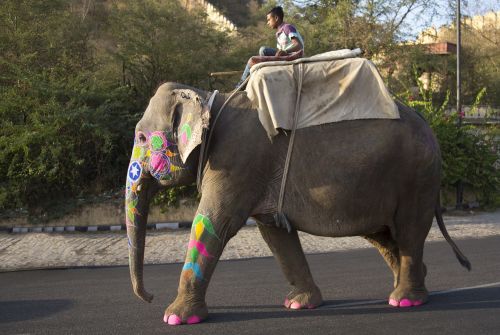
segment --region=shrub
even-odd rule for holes
[[[444,102],[437,106],[430,91],[425,91],[419,81],[420,99],[411,99],[409,92],[402,96],[409,106],[414,108],[425,116],[439,141],[442,157],[442,188],[449,190],[456,188],[459,182],[463,183],[464,187],[473,193],[482,206],[487,207],[500,205],[500,173],[496,166],[500,160],[496,148],[494,128],[487,127],[481,128],[471,125],[459,125],[459,116],[456,112],[450,113],[445,110],[448,105],[449,91]],[[478,94],[473,107],[477,106],[485,92],[484,88]]]

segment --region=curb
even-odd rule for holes
[[[113,231],[126,231],[126,227],[125,223],[120,225],[105,225],[99,226],[95,225],[89,226],[73,226],[27,227],[0,227],[0,233],[9,233],[13,234],[24,233],[51,233],[74,232],[90,232]],[[180,229],[190,229],[192,224],[190,221],[181,221],[179,222],[171,222],[147,224],[146,230],[156,230],[171,229],[175,230]],[[256,225],[255,221],[251,219],[246,221],[246,225]]]

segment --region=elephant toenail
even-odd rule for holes
[[[287,308],[290,308],[290,303],[291,303],[289,299],[287,297],[284,302],[284,306]]]
[[[297,310],[302,308],[301,304],[295,301],[293,301],[290,305],[291,306],[288,308],[293,309]]]
[[[412,304],[414,306],[419,306],[423,304],[423,301],[419,300],[415,300],[417,301],[413,301]]]
[[[196,316],[192,316],[187,319],[187,324],[193,324],[200,323],[202,321],[201,318],[195,315]]]
[[[178,325],[182,324],[182,321],[180,317],[174,314],[172,314],[167,317],[167,323],[170,325]]]
[[[399,307],[411,307],[412,305],[412,304],[411,300],[407,299],[402,299],[399,304]]]
[[[389,305],[396,307],[400,306],[399,305],[399,302],[396,300],[391,298],[390,300],[389,298]]]

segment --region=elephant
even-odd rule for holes
[[[270,141],[258,118],[258,114],[244,91],[235,92],[228,102],[229,92],[216,95],[211,109],[207,104],[210,92],[171,82],[160,85],[135,128],[134,146],[128,170],[125,197],[126,222],[128,241],[130,273],[133,291],[140,299],[150,303],[154,297],[144,289],[143,270],[146,229],[149,203],[159,189],[192,184],[197,180],[198,163],[202,164],[200,203],[193,222],[176,298],[165,310],[163,321],[170,325],[199,323],[209,317],[205,294],[212,274],[226,244],[245,224],[250,217],[256,220],[259,231],[271,250],[292,289],[285,299],[284,307],[290,309],[316,308],[324,302],[320,290],[313,279],[298,236],[298,231],[326,237],[362,236],[377,248],[394,275],[394,288],[387,301],[394,307],[418,306],[428,301],[428,292],[424,283],[427,270],[423,261],[424,243],[435,216],[443,234],[452,247],[459,261],[470,270],[470,264],[448,235],[442,219],[440,201],[441,156],[438,142],[424,118],[415,111],[397,101],[400,119],[372,119],[344,121],[297,129],[293,152],[290,161],[282,209],[290,225],[288,230],[274,223],[290,138],[285,130]],[[200,162],[201,149],[206,143],[207,159]],[[216,113],[226,104],[221,113]]]

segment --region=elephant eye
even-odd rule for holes
[[[142,132],[138,132],[136,137],[137,141],[138,146],[139,145],[143,145],[147,144],[147,139],[144,133]]]

